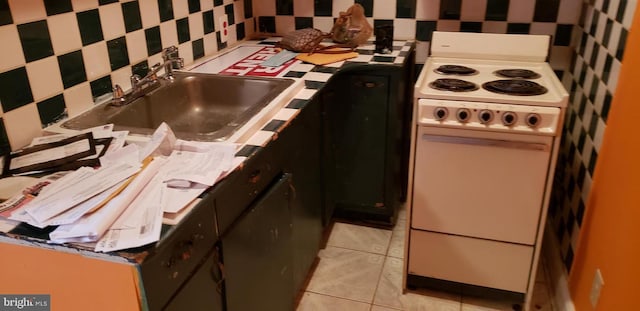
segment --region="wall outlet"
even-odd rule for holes
[[[218,24],[220,31],[221,42],[223,43],[227,41],[228,35],[229,30],[227,29],[229,28],[228,21],[228,15],[224,14],[218,18]]]
[[[604,284],[604,282],[600,269],[596,269],[590,293],[590,301],[593,308],[595,309],[600,295],[601,290]]]

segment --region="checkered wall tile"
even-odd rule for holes
[[[593,175],[607,122],[608,114],[617,84],[619,71],[623,61],[627,35],[636,9],[637,0],[600,0],[585,2],[580,20],[573,33],[574,49],[571,66],[564,76],[563,81],[571,96],[566,118],[561,149],[556,172],[554,188],[549,214],[552,223],[561,246],[561,255],[567,270],[571,269],[588,197],[591,187]]]
[[[75,115],[92,106],[95,99],[110,92],[113,84],[119,84],[126,90],[131,86],[129,77],[133,74],[144,75],[152,65],[161,61],[161,50],[174,44],[187,64],[236,42],[253,32],[253,12],[251,0],[119,0],[0,0],[0,37],[4,46],[0,51],[0,102],[2,117],[0,124],[0,154],[20,148],[30,142],[32,137],[39,136],[42,128],[62,118]],[[223,14],[228,14],[229,26],[228,42],[220,43],[220,31],[215,20]]]
[[[574,25],[578,22],[582,0],[394,0],[328,0],[324,1],[304,0],[262,0],[253,2],[254,13],[257,17],[257,31],[282,34],[301,28],[312,27],[329,32],[336,17],[354,3],[361,3],[372,25],[392,24],[394,28],[394,39],[417,39],[417,63],[423,63],[427,56],[431,34],[434,30],[475,32],[541,34],[552,36],[553,46],[551,52],[550,62],[555,69],[564,70],[569,66],[572,50],[569,46]]]

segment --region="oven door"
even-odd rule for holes
[[[554,137],[420,126],[416,138],[416,146],[412,216],[412,228],[457,235],[531,245],[534,244],[539,222],[553,141]]]

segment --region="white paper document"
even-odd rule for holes
[[[75,222],[71,224],[60,226],[49,235],[51,240],[57,243],[74,242],[81,241],[86,242],[97,241],[116,220],[145,187],[158,172],[164,164],[165,160],[160,158],[156,158],[149,164],[142,169],[122,192],[112,199],[104,206],[96,211],[85,215]]]
[[[96,245],[95,251],[102,252],[106,252],[120,250],[144,245],[158,241],[160,237],[162,222],[162,208],[160,202],[163,189],[161,178],[156,175],[146,186],[143,190],[109,229],[99,241]]]

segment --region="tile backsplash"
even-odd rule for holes
[[[162,49],[173,45],[177,46],[186,64],[219,50],[253,33],[253,12],[251,0],[70,0],[0,0],[0,36],[4,45],[0,51],[0,102],[2,110],[0,126],[0,153],[18,149],[29,143],[34,136],[39,136],[42,128],[63,118],[76,115],[93,105],[95,98],[111,92],[112,86],[119,83],[126,91],[130,86],[130,75],[135,74],[143,76],[153,64],[160,62]],[[217,18],[225,14],[229,17],[228,42],[222,43]]]
[[[579,22],[576,26],[573,37],[573,60],[562,80],[570,94],[570,100],[567,109],[561,149],[559,155],[554,187],[549,212],[549,216],[561,248],[561,256],[567,271],[571,270],[585,213],[587,208],[586,203],[590,193],[594,172],[607,123],[609,112],[618,82],[618,76],[625,57],[640,57],[636,55],[625,55],[626,39],[637,8],[637,0],[585,1]]]
[[[257,31],[282,34],[299,28],[312,27],[329,32],[336,17],[354,3],[359,3],[364,7],[366,15],[373,26],[391,24],[394,28],[394,39],[417,39],[417,63],[423,63],[427,56],[431,34],[434,30],[499,33],[532,34],[552,35],[552,47],[549,60],[554,69],[563,70],[567,68],[571,60],[572,51],[569,46],[574,25],[578,22],[583,0],[354,0],[274,0],[258,1],[254,0],[254,13],[257,17]]]

